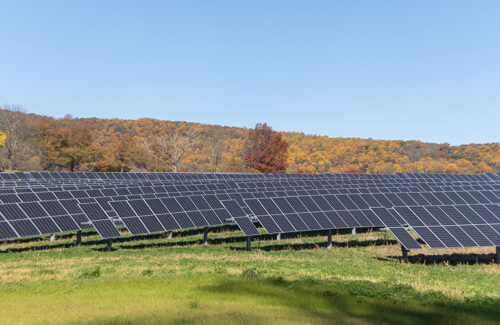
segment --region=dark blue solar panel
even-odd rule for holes
[[[418,226],[425,226],[425,225],[410,208],[406,207],[395,207],[394,209],[402,218],[409,225],[413,227]]]
[[[457,205],[455,206],[454,206],[471,224],[483,224],[487,222],[481,218],[474,210],[467,205]]]
[[[312,214],[314,218],[318,223],[321,227],[323,229],[335,229],[335,227],[327,217],[324,212],[313,212]]]
[[[341,218],[347,225],[350,228],[355,228],[360,227],[360,225],[355,219],[349,211],[344,210],[342,211],[337,211],[338,214]]]
[[[474,226],[495,246],[500,246],[500,234],[499,234],[489,225],[476,225],[478,226]]]
[[[403,206],[407,206],[407,204],[402,201],[395,193],[386,193],[385,196],[392,204],[392,206],[398,207]]]
[[[360,195],[367,204],[371,207],[382,207],[382,206],[375,198],[372,194],[366,193],[368,194],[360,194]]]
[[[141,220],[146,227],[150,233],[164,232],[166,230],[155,216],[151,215],[147,216],[144,216],[140,217]]]
[[[297,231],[308,231],[309,229],[302,219],[300,218],[298,214],[294,213],[289,213],[291,214],[286,214],[286,216],[288,220],[293,226]]]
[[[434,234],[434,233],[430,231],[428,227],[413,227],[413,229],[423,241],[432,248],[446,248],[446,244],[445,246]]]
[[[372,208],[372,210],[379,219],[388,227],[401,227],[400,221],[399,223],[386,208]]]
[[[357,205],[350,199],[348,195],[339,194],[337,197],[342,204],[343,205],[349,210],[354,210],[358,209]]]
[[[288,197],[286,198],[285,198],[292,207],[293,208],[295,212],[308,212],[308,210],[300,200],[296,197]]]
[[[260,235],[259,231],[258,230],[250,219],[246,217],[237,217],[239,218],[234,218],[236,223],[246,236],[253,236]]]
[[[458,248],[462,247],[458,241],[443,227],[436,226],[434,227],[429,227],[430,230],[438,237],[441,242],[446,245],[447,248]]]
[[[171,214],[173,217],[177,222],[180,226],[182,230],[183,229],[195,228],[195,226],[194,224],[185,212],[179,212]]]
[[[456,222],[453,221],[440,207],[441,206],[428,206],[426,208],[429,213],[442,225],[456,225]]]
[[[39,230],[41,234],[52,234],[61,232],[61,231],[54,221],[49,217],[43,217],[39,218],[36,218],[32,219],[32,221],[38,229]]]
[[[248,215],[240,208],[236,201],[232,200],[228,201],[221,201],[221,202],[233,218],[234,217],[243,217]],[[254,202],[251,203],[257,205],[258,201],[257,203],[252,203]],[[257,200],[255,199],[248,199],[251,200]]]
[[[327,217],[334,226],[334,229],[341,229],[352,228],[352,226],[348,226],[346,222],[341,218],[337,211],[327,211],[325,212],[324,212],[326,217]]]
[[[463,230],[458,226],[446,226],[445,229],[464,247],[476,247],[479,245],[474,241],[473,241],[471,237]]]
[[[322,230],[322,228],[311,213],[308,212],[298,213],[299,216],[306,225],[310,230]]]
[[[280,209],[278,207],[273,201],[274,200],[267,198],[269,199],[259,199],[260,202],[267,212],[272,215],[276,214],[280,214],[282,213]]]
[[[80,230],[81,228],[77,223],[73,217],[66,215],[64,216],[56,216],[52,218],[53,220],[61,230],[61,231],[66,232]]]
[[[292,225],[287,219],[284,215],[273,215],[271,216],[276,225],[280,228],[282,233],[292,232],[296,232],[296,230]]]
[[[495,216],[492,212],[483,205],[470,205],[471,208],[484,220],[488,223],[499,223],[500,219]]]
[[[282,212],[286,214],[291,213],[295,213],[295,211],[285,198],[273,198],[273,200]]]
[[[260,215],[262,216],[257,216],[257,218],[262,226],[264,227],[269,234],[272,234],[281,233],[281,229],[279,228],[271,217],[272,216],[264,216]]]
[[[387,198],[384,194],[376,193],[372,195],[376,198],[376,199],[381,205],[381,206],[385,208],[389,208],[393,207],[393,205]]]
[[[492,242],[487,238],[483,234],[483,233],[479,231],[477,227],[470,225],[466,225],[468,226],[461,226],[461,229],[465,231],[479,246],[494,246]]]
[[[456,204],[443,192],[434,192],[433,195],[437,197],[440,202],[445,205],[449,205]]]
[[[445,212],[456,224],[461,225],[466,224],[470,224],[469,220],[458,210],[453,206],[440,206],[439,208]]]
[[[390,230],[390,231],[407,250],[422,249],[422,248],[418,242],[402,227],[393,227],[388,229]]]
[[[165,230],[169,231],[176,230],[181,228],[180,226],[171,214],[158,214],[157,217],[165,229]]]
[[[174,213],[178,212],[182,212],[184,211],[182,207],[180,205],[175,198],[162,198],[161,200],[164,205],[168,210],[169,212]]]
[[[97,220],[99,221],[94,221],[93,224],[95,228],[101,237],[105,239],[110,238],[122,237],[121,236],[121,235],[114,224],[109,220]]]
[[[19,235],[20,237],[24,237],[35,236],[42,234],[40,232],[35,226],[31,220],[25,219],[23,220],[18,220],[10,221],[10,224],[15,230]]]
[[[0,239],[7,239],[14,238],[18,237],[18,236],[14,230],[8,223],[8,222],[3,221],[1,222],[0,223]]]

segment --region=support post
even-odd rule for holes
[[[208,227],[205,227],[204,230],[204,245],[208,245]]]
[[[251,250],[251,242],[252,238],[251,236],[247,236],[246,250],[249,251]]]
[[[352,231],[352,235],[356,235],[356,228],[353,228]]]
[[[81,246],[82,232],[81,230],[78,230],[76,236],[77,234],[76,241],[76,246]]]
[[[327,248],[330,249],[333,247],[332,240],[332,231],[330,228],[328,231],[328,244]]]
[[[496,249],[495,263],[498,264],[500,264],[500,246],[497,246]]]
[[[402,257],[404,262],[407,263],[408,261],[408,250],[402,245],[401,244],[402,253]]]
[[[276,240],[279,241],[281,240],[281,233],[278,233],[276,237]]]
[[[168,236],[168,239],[172,239],[173,237],[173,232],[170,232]]]
[[[50,240],[51,242],[55,241],[56,237],[56,235],[55,234],[51,234]]]
[[[107,240],[107,246],[106,250],[108,251],[112,251],[112,239],[110,238],[108,239]]]

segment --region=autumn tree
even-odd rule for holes
[[[142,143],[144,148],[151,160],[150,168],[154,171],[172,171],[171,157],[170,146],[165,136],[154,136],[152,137],[148,137],[143,139]]]
[[[119,166],[117,171],[124,172],[139,169],[143,170],[146,169],[149,157],[138,139],[134,136],[130,134],[123,134],[113,138],[111,144],[111,162],[107,163],[110,165]]]
[[[164,165],[169,167],[171,171],[177,172],[183,159],[188,151],[192,149],[197,143],[199,136],[196,129],[191,129],[183,134],[178,131],[173,132],[166,135],[157,136],[152,139],[149,139],[145,141],[146,146],[154,159],[163,163]]]
[[[217,172],[222,159],[222,155],[224,148],[224,138],[223,140],[224,134],[224,129],[220,127],[212,127],[209,131],[207,145],[210,157],[211,168],[211,172]]]
[[[15,105],[2,107],[4,108],[0,112],[0,131],[5,134],[5,142],[3,148],[0,152],[0,161],[3,169],[14,170],[25,169],[22,167],[28,167],[25,162],[29,161],[32,155],[31,144],[29,140],[33,134],[32,129],[32,119],[29,115],[25,113],[21,106]]]
[[[282,134],[274,131],[266,124],[258,123],[254,129],[249,129],[245,144],[245,161],[246,165],[250,170],[254,170],[263,173],[284,173],[288,166],[287,157],[288,159],[288,143],[282,138]]]
[[[5,147],[5,145],[6,135],[4,133],[0,131],[0,146],[1,148]]]
[[[82,169],[85,165],[96,161],[99,150],[93,139],[88,122],[66,118],[60,122],[50,118],[43,118],[37,125],[38,136],[39,143],[38,147],[40,151],[42,169],[47,170],[56,169],[66,169],[72,172],[77,169]]]

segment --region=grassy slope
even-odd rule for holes
[[[400,323],[471,324],[500,322],[500,266],[488,263],[494,249],[455,250],[460,261],[479,259],[480,263],[454,264],[455,255],[429,256],[452,253],[447,251],[425,250],[426,263],[401,264],[398,258],[401,249],[391,240],[385,245],[384,233],[334,236],[335,244],[332,249],[325,249],[325,236],[287,238],[279,242],[268,240],[255,241],[252,246],[261,248],[248,252],[242,250],[244,242],[238,230],[210,234],[210,238],[218,240],[206,247],[201,244],[201,233],[185,233],[170,240],[165,238],[144,238],[115,244],[117,251],[103,252],[96,236],[86,236],[82,247],[57,248],[72,243],[72,238],[63,238],[49,244],[47,240],[2,243],[0,250],[27,249],[50,245],[51,249],[0,254],[0,318],[3,324],[34,323],[114,324],[215,323],[280,323],[343,324]],[[225,240],[227,236],[241,241]],[[412,251],[412,260],[419,259]]]

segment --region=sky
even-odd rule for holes
[[[0,0],[0,105],[21,105],[28,112],[58,117],[64,116],[136,119],[143,117],[234,126],[252,127],[259,122],[266,122],[276,130],[341,137],[405,140],[458,144],[500,142],[500,1],[385,1],[381,0],[309,1],[280,0],[224,1],[211,0],[147,1],[76,0],[50,1]]]

